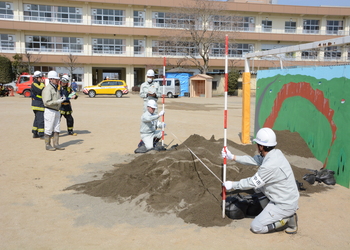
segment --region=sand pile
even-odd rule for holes
[[[159,215],[164,214],[174,213],[188,223],[193,223],[203,227],[216,226],[223,226],[229,224],[233,220],[221,218],[221,182],[215,177],[187,150],[186,145],[205,163],[218,178],[222,179],[222,165],[223,161],[220,154],[223,144],[223,139],[216,140],[212,138],[208,140],[198,135],[192,135],[174,150],[158,152],[153,151],[137,156],[131,163],[115,165],[116,169],[103,175],[103,179],[71,186],[66,190],[75,190],[92,196],[105,198],[109,201],[125,202],[134,199],[146,202],[148,211]],[[305,143],[300,137],[298,133],[291,133],[287,131],[277,132],[278,146],[285,154],[296,155],[304,157],[312,157],[312,154]],[[236,180],[251,176],[256,172],[257,167],[243,165],[230,161],[227,165],[227,180]],[[306,190],[300,192],[306,195],[313,192],[317,192],[326,189],[324,185],[311,186],[307,182],[303,181],[302,176],[310,171],[300,168],[292,167],[297,180],[303,183]],[[236,149],[253,156],[257,145],[240,145],[228,140],[228,147],[234,153]]]

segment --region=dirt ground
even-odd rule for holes
[[[136,178],[131,182],[126,182],[131,176],[139,174],[140,166],[133,167],[130,163],[143,157],[142,163],[146,169],[151,162],[170,152],[153,153],[146,156],[133,154],[139,140],[139,131],[142,102],[138,95],[131,94],[119,99],[114,97],[100,96],[89,98],[82,94],[73,103],[76,136],[67,136],[65,120],[62,120],[60,142],[67,150],[51,152],[45,150],[43,141],[31,138],[31,129],[34,116],[30,108],[30,100],[20,96],[0,98],[2,110],[0,144],[2,151],[0,159],[0,199],[0,249],[213,249],[226,248],[251,249],[255,248],[264,249],[350,249],[350,240],[348,234],[350,226],[347,222],[350,212],[350,190],[339,185],[331,186],[303,184],[307,191],[300,198],[298,214],[299,218],[299,232],[295,235],[288,235],[282,232],[265,235],[255,235],[249,231],[250,219],[231,221],[223,218],[224,223],[216,224],[217,218],[207,216],[208,207],[198,206],[192,213],[197,220],[197,214],[206,214],[201,225],[185,218],[167,207],[168,201],[178,200],[182,193],[190,200],[191,182],[182,183],[179,179],[178,186],[186,186],[188,190],[181,189],[175,198],[166,193],[152,196],[152,207],[147,202],[149,192],[139,192],[134,199],[126,198],[117,202],[109,196],[94,196],[66,189],[71,186],[92,181],[100,181],[103,177],[119,169],[124,169],[130,176],[120,179],[116,186],[146,185],[144,181],[149,179]],[[217,150],[220,146],[207,148],[207,152],[185,141],[193,135],[198,135],[204,138],[199,144],[211,141],[212,136],[220,143],[223,133],[223,98],[184,98],[166,99],[166,144],[174,145],[184,142],[202,157],[220,154]],[[239,154],[247,151],[247,146],[240,145],[241,118],[241,97],[230,97],[228,103],[228,137],[232,142],[229,147],[233,153]],[[306,154],[294,149],[299,147],[280,146],[293,166],[302,168],[298,173],[322,167],[322,163]],[[213,178],[212,184],[205,184],[210,188],[221,184],[207,172],[206,178]],[[196,168],[205,174],[206,169],[197,163]],[[182,157],[189,152],[184,151],[175,157]],[[252,125],[253,123],[254,100],[252,100]],[[163,213],[154,213],[154,209],[167,211]],[[177,207],[178,211],[187,211],[185,207]],[[182,172],[187,175],[186,163]],[[221,213],[220,207],[212,213]],[[130,172],[126,171],[126,166],[130,167]],[[233,180],[239,176],[232,175]],[[194,202],[199,197],[193,197]]]

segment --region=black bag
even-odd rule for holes
[[[322,169],[318,171],[316,170],[309,170],[314,172],[311,174],[305,174],[303,177],[303,179],[312,185],[313,184],[314,184],[316,180],[319,183],[323,182],[324,183],[328,185],[335,185],[336,183],[335,177],[334,176],[335,172],[331,170],[326,169]]]
[[[241,219],[247,217],[254,217],[261,213],[261,212],[266,205],[267,205],[269,201],[266,196],[265,196],[261,193],[256,193],[252,195],[241,196],[240,194],[239,194],[227,197],[226,200],[225,213],[228,218],[235,219]]]

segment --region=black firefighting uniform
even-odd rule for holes
[[[67,126],[68,133],[73,131],[74,122],[74,118],[72,116],[72,109],[71,105],[70,100],[68,97],[73,91],[70,87],[66,86],[60,86],[60,92],[61,96],[66,96],[66,98],[62,103],[60,109],[61,117],[63,116],[66,118]]]
[[[31,87],[32,109],[34,113],[35,116],[32,129],[32,133],[41,137],[44,136],[44,112],[45,108],[42,99],[42,92],[45,86],[45,84],[43,83],[39,83],[37,79],[34,79],[34,81],[31,86]]]

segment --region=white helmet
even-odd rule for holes
[[[36,78],[39,77],[43,77],[43,76],[42,72],[38,71],[35,71],[33,76]]]
[[[276,136],[273,130],[269,128],[262,128],[257,132],[256,137],[253,141],[260,145],[267,146],[273,146],[277,145]]]
[[[146,76],[149,77],[154,77],[155,75],[154,71],[151,69],[150,68],[147,72]]]
[[[48,78],[51,79],[60,79],[60,77],[59,77],[57,72],[55,71],[51,71],[49,72],[48,73]]]
[[[157,103],[153,100],[148,100],[147,105],[149,107],[153,108],[157,108]]]
[[[61,82],[65,83],[69,83],[69,79],[68,75],[63,75],[60,80]]]

